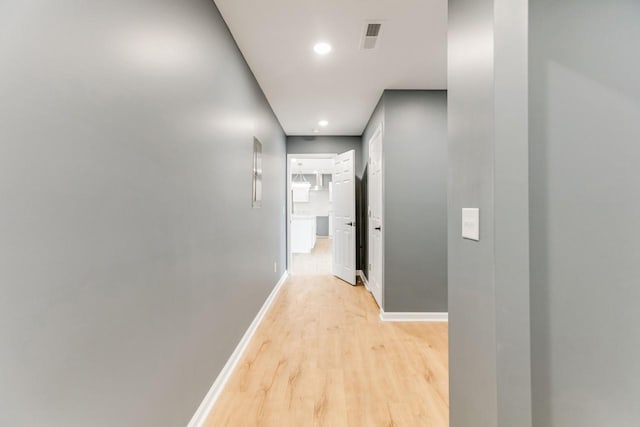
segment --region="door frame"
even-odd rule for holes
[[[380,203],[381,245],[381,250],[380,283],[381,293],[380,312],[384,312],[385,288],[385,235],[386,231],[385,216],[385,167],[384,144],[384,126],[381,122],[367,142],[368,153],[367,166],[367,214],[367,251],[366,256],[367,272],[370,272],[370,259],[369,255],[370,251],[371,236],[370,225],[370,208],[369,204],[371,192],[370,191],[370,185],[371,145],[372,141],[376,136],[380,135],[380,166],[381,170],[380,175]],[[371,291],[367,288],[370,293]]]
[[[292,197],[292,174],[291,159],[334,159],[338,153],[288,154],[286,159],[287,162],[286,169],[286,232],[287,270],[292,274],[291,230],[291,217],[293,204]]]

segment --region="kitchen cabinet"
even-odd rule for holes
[[[293,202],[300,203],[300,202],[307,203],[309,202],[309,198],[310,186],[306,185],[293,185],[292,188],[292,198]]]
[[[308,215],[293,215],[291,218],[291,253],[310,253],[315,245],[316,241],[316,217]]]

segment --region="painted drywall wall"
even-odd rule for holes
[[[363,163],[368,164],[368,142],[379,127],[383,128],[384,208],[385,252],[383,309],[390,312],[447,312],[447,121],[446,117],[447,91],[387,90],[383,94],[363,134]],[[368,195],[365,187],[363,201],[368,201]],[[365,227],[364,248],[367,243]],[[368,266],[368,261],[362,264]]]
[[[29,2],[8,0],[0,5],[0,268],[0,402],[0,426],[185,426],[282,273],[285,261],[285,136],[211,0],[139,0],[105,3],[79,1]],[[252,141],[255,135],[263,142],[263,207],[251,210]]]
[[[389,90],[384,93],[383,175],[384,179],[384,255],[384,310],[390,312],[447,312],[447,137],[447,91],[419,91]]]
[[[527,0],[449,0],[448,95],[449,149],[449,274],[448,278],[450,398],[450,423],[452,427],[491,426],[531,426],[529,306],[527,84]],[[480,241],[464,240],[461,235],[461,208],[480,208]]]
[[[356,218],[361,219],[363,215],[361,194],[362,192],[363,160],[362,151],[362,138],[358,136],[287,136],[286,141],[286,146],[287,154],[321,154],[332,153],[339,154],[351,150],[355,150],[356,199]],[[356,220],[356,244],[357,248],[356,257],[356,268],[361,269],[364,262],[364,254],[362,244],[362,237],[363,231],[362,224],[362,220]]]
[[[640,230],[637,223],[640,212],[640,144],[640,57],[636,54],[640,37],[640,3],[636,1],[558,1],[536,0],[530,2],[530,93],[531,279],[533,413],[534,426],[555,427],[637,426],[640,419],[640,363],[640,312],[637,307],[640,296]]]

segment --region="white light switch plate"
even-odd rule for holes
[[[478,241],[480,240],[479,219],[479,208],[462,208],[462,238]]]

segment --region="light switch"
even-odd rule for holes
[[[479,208],[462,208],[462,238],[478,241],[480,240],[479,219]]]

